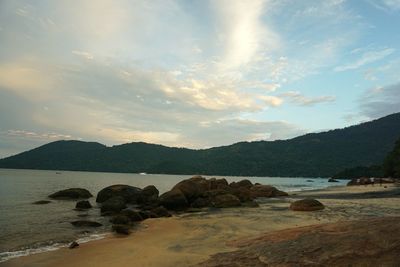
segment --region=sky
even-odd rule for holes
[[[149,1],[99,0],[40,0],[36,1],[0,0],[0,159],[53,141],[69,139],[100,142],[108,146],[141,141],[179,147],[202,148],[232,144],[241,141],[288,139],[306,133],[345,127],[400,111],[400,0],[291,0],[153,0]]]

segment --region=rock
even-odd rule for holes
[[[139,199],[140,199],[142,190],[139,188],[127,185],[123,185],[117,184],[119,185],[112,185],[102,189],[97,195],[96,200],[96,202],[102,203],[113,197],[122,197],[125,201],[127,203],[137,204]]]
[[[102,224],[94,221],[78,220],[79,221],[75,221],[71,222],[72,225],[78,227],[98,227],[102,226]]]
[[[88,209],[92,208],[92,206],[89,201],[85,200],[81,201],[79,201],[76,203],[76,207],[74,208],[79,209]]]
[[[139,215],[143,218],[143,220],[150,218],[157,218],[158,216],[154,213],[150,211],[139,211]]]
[[[160,196],[159,201],[160,199],[160,204],[168,209],[173,210],[183,210],[190,206],[185,196],[180,189],[172,189],[172,190],[165,193]]]
[[[294,228],[271,232],[250,239],[246,239],[230,243],[235,247],[229,252],[218,253],[209,257],[206,261],[194,266],[201,267],[226,267],[255,266],[259,267],[274,266],[284,267],[295,266],[309,267],[324,266],[400,266],[399,252],[400,248],[400,236],[396,233],[400,233],[400,217],[380,217],[353,221],[344,221],[333,223]]]
[[[324,205],[317,200],[308,198],[307,199],[299,200],[294,202],[290,205],[290,209],[294,211],[315,211],[324,209]]]
[[[202,208],[210,206],[210,202],[208,198],[200,197],[196,199],[194,199],[196,200],[192,202],[191,205],[192,208]]]
[[[159,190],[153,185],[149,185],[142,189],[140,198],[140,202],[143,203],[154,203],[158,201],[159,194]]]
[[[339,182],[339,181],[333,178],[331,178],[327,181],[330,182]]]
[[[239,187],[231,189],[231,193],[240,199],[241,202],[244,202],[253,200],[254,198],[249,188],[245,186],[241,186],[243,187]]]
[[[41,200],[39,201],[34,202],[31,204],[39,205],[48,204],[52,202],[48,200]]]
[[[74,242],[73,242],[69,245],[69,249],[73,249],[80,246],[79,245],[75,240]]]
[[[231,194],[224,194],[222,195],[218,195],[213,198],[211,202],[213,206],[219,208],[223,208],[236,207],[241,205],[240,199]]]
[[[191,202],[208,190],[209,190],[209,187],[210,183],[204,178],[200,176],[196,176],[189,179],[184,180],[175,185],[172,190],[176,189],[181,191],[189,203],[190,202]]]
[[[48,196],[51,198],[56,199],[84,199],[92,197],[92,195],[88,190],[81,188],[69,188],[71,189],[67,189],[59,191]]]
[[[230,184],[228,185],[232,188],[242,188],[240,187],[248,188],[248,189],[252,187],[253,186],[252,182],[246,179],[245,179],[243,180],[242,180],[238,182],[233,182]]]
[[[306,182],[314,182],[314,180],[306,180]]]
[[[268,197],[266,198],[273,197],[287,196],[289,195],[285,192],[281,191],[274,187],[269,185],[255,185],[250,188],[251,197],[252,196],[253,198],[264,197]]]
[[[372,184],[372,182],[370,178],[368,177],[362,177],[358,178],[355,178],[351,180],[351,181],[347,183],[347,186],[358,185],[365,185]]]
[[[221,189],[225,190],[230,187],[226,179],[222,178],[220,179],[213,178],[209,179],[209,190],[217,190]]]
[[[111,223],[116,224],[123,224],[127,225],[129,224],[131,220],[127,216],[120,214],[115,216],[110,220]]]
[[[158,217],[170,217],[172,216],[168,211],[167,209],[161,206],[156,208],[155,208],[150,211],[155,214]]]
[[[259,205],[256,201],[252,200],[253,201],[247,201],[242,203],[242,206],[245,207],[254,208],[259,207]]]
[[[119,234],[128,235],[130,234],[130,227],[129,225],[119,224],[115,224],[113,225],[112,226],[112,230]]]
[[[113,213],[117,213],[119,212],[127,207],[124,198],[120,196],[117,196],[110,198],[106,201],[102,203],[101,208],[101,212],[104,213],[110,212]]]
[[[135,211],[130,209],[125,209],[121,211],[121,214],[127,217],[130,221],[134,222],[141,221],[144,219],[143,216],[141,216],[140,212]]]

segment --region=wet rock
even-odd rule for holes
[[[294,211],[314,211],[321,210],[325,208],[323,204],[317,200],[308,198],[307,199],[299,200],[294,202],[290,205],[290,209]]]
[[[191,207],[194,208],[202,208],[210,206],[210,202],[208,198],[200,197],[198,198],[194,201],[191,203]]]
[[[49,195],[50,198],[57,199],[86,199],[92,197],[92,195],[88,190],[81,188],[71,188],[63,190],[62,190]]]
[[[73,242],[69,245],[69,249],[73,249],[79,247],[79,244],[75,241]]]
[[[78,227],[98,227],[102,226],[102,224],[94,221],[80,220],[76,221],[71,222],[72,225]]]
[[[113,225],[112,226],[112,230],[119,234],[128,235],[129,235],[131,231],[130,232],[130,227],[129,225],[121,224],[115,224]]]
[[[142,190],[139,188],[127,185],[123,185],[120,184],[116,185],[112,185],[102,189],[97,195],[96,200],[96,202],[102,203],[108,200],[109,199],[116,197],[120,197],[124,199],[126,203],[128,203],[137,204],[140,199]]]
[[[238,182],[233,182],[230,184],[228,185],[232,188],[242,188],[240,187],[248,188],[248,189],[252,187],[253,186],[252,182],[246,179],[245,179],[243,180],[242,180]]]
[[[327,181],[330,182],[335,182],[335,183],[339,182],[339,181],[333,178],[331,178]]]
[[[101,207],[101,211],[103,215],[109,213],[117,213],[126,208],[127,207],[124,198],[120,196],[116,196],[111,198],[110,198],[106,201],[102,203]]]
[[[76,207],[74,208],[79,209],[88,209],[92,208],[92,206],[89,201],[85,200],[81,201],[79,201],[76,203]]]
[[[41,200],[39,201],[34,202],[31,204],[39,205],[48,204],[52,202],[48,200]]]
[[[161,195],[159,199],[160,200],[160,204],[168,209],[173,210],[183,210],[190,206],[189,205],[188,201],[185,196],[181,190],[175,188]]]
[[[276,197],[287,196],[289,195],[285,192],[281,191],[274,187],[269,185],[255,185],[250,188],[251,195],[253,198],[264,197],[270,198],[271,197]]]
[[[212,205],[217,208],[223,208],[236,207],[241,205],[240,199],[231,194],[222,194],[224,195],[219,195],[215,196],[212,200]]]
[[[239,187],[231,189],[231,193],[240,199],[241,202],[244,202],[253,200],[254,198],[251,191],[250,191],[249,187],[245,186],[241,187]]]
[[[130,221],[135,222],[144,220],[143,216],[138,212],[130,209],[125,209],[121,211],[121,214],[127,217]]]
[[[259,207],[259,205],[256,201],[252,200],[253,201],[247,201],[242,203],[243,208],[244,207],[248,207],[253,208]]]
[[[110,220],[111,223],[116,224],[124,224],[128,225],[129,224],[131,220],[127,216],[120,214],[115,216]]]
[[[156,203],[158,200],[159,194],[159,190],[153,185],[149,185],[142,189],[140,198],[140,202],[143,203]]]
[[[161,206],[156,208],[155,208],[150,211],[158,217],[170,217],[172,216],[167,209]]]

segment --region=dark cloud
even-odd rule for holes
[[[400,83],[396,84],[371,90],[364,94],[360,100],[361,115],[365,116],[369,118],[377,118],[385,116],[391,114],[395,113],[400,112]]]

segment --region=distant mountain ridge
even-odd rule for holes
[[[312,133],[286,140],[246,142],[241,142],[227,146],[196,150],[184,148],[177,148],[139,142],[131,143],[109,147],[95,142],[69,141],[56,141],[23,153],[0,160],[0,168],[64,170],[118,172],[180,174],[196,174],[246,176],[329,177],[347,168],[380,164],[388,153],[392,150],[396,141],[400,136],[400,112],[379,119],[346,128],[317,133]]]

